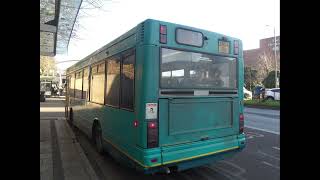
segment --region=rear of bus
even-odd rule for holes
[[[241,40],[220,34],[199,29],[155,20],[146,20],[143,25],[144,31],[143,48],[137,49],[143,60],[143,66],[141,92],[145,96],[142,100],[144,115],[139,118],[143,118],[146,137],[141,139],[146,141],[144,164],[148,167],[160,167],[167,169],[182,170],[210,163],[238,152],[245,147],[243,104],[243,65],[242,44]]]

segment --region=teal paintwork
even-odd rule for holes
[[[89,102],[88,99],[83,100],[67,97],[67,106],[73,109],[74,117],[74,124],[91,136],[93,121],[98,120],[101,124],[105,148],[114,156],[119,157],[123,156],[139,169],[148,172],[162,170],[159,167],[176,165],[180,170],[200,165],[239,151],[245,147],[245,134],[239,134],[239,113],[243,113],[243,69],[243,63],[242,44],[241,40],[220,34],[186,26],[171,23],[148,19],[113,41],[96,51],[68,69],[67,76],[83,68],[87,68],[92,64],[134,47],[136,51],[135,72],[135,88],[134,111],[127,110]],[[229,56],[237,58],[237,69],[238,89],[236,94],[208,96],[182,96],[176,97],[160,95],[159,91],[160,47],[166,47],[218,55],[218,39],[227,38],[231,44]],[[150,149],[147,148],[147,119],[145,119],[146,103],[158,103],[159,112],[158,116],[159,126],[159,147]],[[208,39],[201,48],[177,44],[175,40],[175,31],[176,27],[181,27],[202,32]],[[159,44],[159,28],[160,24],[167,26],[167,44]],[[239,55],[233,55],[233,40],[239,40]],[[133,126],[134,119],[138,121],[138,127]],[[153,158],[158,158],[157,162],[150,162]],[[225,149],[231,150],[224,152]]]

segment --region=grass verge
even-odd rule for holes
[[[250,107],[258,107],[265,108],[280,109],[280,101],[270,100],[265,100],[254,99],[250,100],[244,100],[244,105]]]

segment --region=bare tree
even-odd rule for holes
[[[55,72],[57,68],[56,69],[55,59],[53,57],[47,56],[40,56],[40,75],[53,75],[52,72],[54,73]]]
[[[77,17],[72,31],[71,38],[74,40],[80,40],[82,39],[79,34],[80,31],[86,30],[86,28],[80,24],[81,20],[85,18],[90,18],[94,17],[91,12],[93,11],[91,10],[97,10],[105,12],[109,12],[108,10],[104,9],[104,6],[106,2],[114,2],[111,0],[83,0]]]
[[[264,52],[259,55],[257,63],[259,64],[257,65],[258,71],[258,77],[260,81],[261,81],[268,76],[268,75],[271,71],[275,71],[275,61],[274,56],[272,52]],[[277,69],[279,72],[280,68],[280,62],[279,64],[280,57],[281,56],[277,55]]]

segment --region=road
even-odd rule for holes
[[[280,179],[280,150],[279,111],[271,110],[249,108],[245,108],[245,131],[247,138],[247,145],[245,149],[232,158],[226,159],[217,163],[200,167],[177,173],[167,175],[163,174],[149,175],[144,175],[117,163],[108,154],[102,155],[98,154],[90,140],[82,132],[75,128],[73,128],[75,135],[97,175],[101,179],[112,179],[116,180],[133,179],[150,179],[154,180],[161,179],[174,180],[172,179],[185,180],[197,179],[204,180],[213,180],[217,179],[222,180],[273,180]]]
[[[269,132],[275,134],[280,134],[280,111],[278,110],[261,109],[253,108],[249,108],[245,107],[244,109],[245,123],[245,127],[251,128],[252,129],[261,130],[267,132]]]

